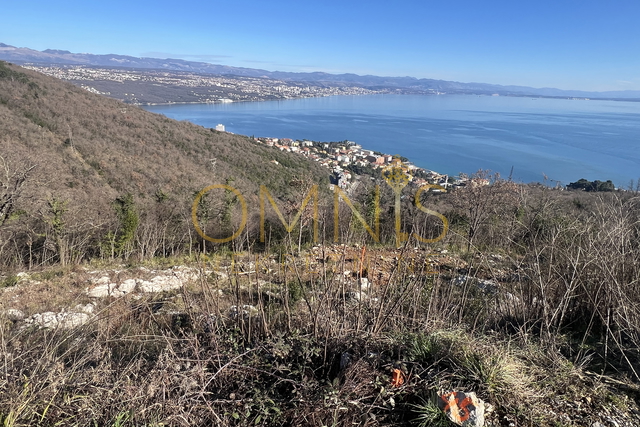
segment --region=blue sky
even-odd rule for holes
[[[640,90],[640,0],[536,0],[489,0],[409,1],[289,0],[129,1],[92,2],[85,0],[2,0],[0,19],[0,42],[40,50],[49,48],[100,54],[115,53],[136,56],[168,57],[271,70],[343,72],[389,76],[409,76],[460,81],[590,90]]]

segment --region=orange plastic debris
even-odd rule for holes
[[[404,382],[404,375],[401,370],[396,368],[397,369],[393,369],[391,384],[393,387],[397,387],[401,386]]]
[[[444,412],[451,415],[450,416],[452,420],[457,423],[461,423],[468,420],[471,414],[476,409],[472,398],[460,392],[451,392],[441,396],[442,401],[441,406]]]

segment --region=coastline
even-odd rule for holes
[[[280,98],[253,100],[232,100],[223,102],[217,101],[202,102],[198,101],[181,101],[161,103],[128,103],[125,101],[119,100],[128,104],[142,107],[147,106],[160,106],[183,105],[218,105],[229,104],[252,103],[258,103],[276,101],[290,101],[304,99],[323,98],[343,96],[358,96],[385,95],[381,93],[376,93],[374,94],[355,94],[351,95],[345,94],[335,94],[311,96],[305,96],[289,98]]]
[[[180,101],[160,103],[129,103],[122,99],[118,99],[130,105],[143,106],[159,106],[182,105],[208,105],[248,103],[257,103],[275,101],[290,101],[302,99],[325,98],[343,96],[353,96],[362,97],[376,95],[422,96],[470,96],[489,97],[493,96],[488,94],[466,93],[397,93],[392,93],[351,94],[336,94],[309,96],[305,96],[286,98],[279,98],[252,100],[231,100],[227,102],[212,101],[208,102],[194,101]],[[508,94],[498,96],[508,98],[520,98],[543,99],[583,101],[596,101],[627,102],[640,103],[640,98],[589,98],[556,96],[529,95]]]
[[[139,106],[178,120],[187,120],[208,128],[224,123],[227,130],[237,134],[319,141],[341,141],[346,139],[358,142],[368,149],[407,157],[418,166],[454,176],[461,172],[470,173],[483,169],[499,172],[506,178],[514,168],[513,179],[518,182],[544,182],[544,177],[567,184],[582,178],[590,180],[611,180],[619,187],[626,187],[629,182],[637,179],[640,160],[637,141],[640,128],[636,118],[640,111],[637,103],[623,103],[595,100],[585,102],[545,98],[470,96],[436,96],[383,94],[376,96],[344,96],[310,97],[285,100],[294,102],[242,102],[235,106],[222,106],[216,103],[190,103],[148,106]]]

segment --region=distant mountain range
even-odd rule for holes
[[[177,71],[218,75],[274,79],[292,82],[307,82],[313,84],[338,87],[345,86],[357,86],[370,89],[395,89],[410,92],[432,92],[483,94],[493,94],[521,96],[531,95],[549,97],[569,97],[615,99],[631,99],[640,100],[640,91],[617,91],[595,92],[549,88],[535,88],[523,86],[508,86],[480,83],[465,83],[450,81],[409,77],[384,77],[368,75],[344,74],[332,74],[321,72],[301,73],[272,71],[174,59],[142,58],[113,54],[99,55],[50,49],[39,51],[27,48],[20,48],[0,43],[0,60],[23,64],[27,63],[40,64],[83,65],[87,66]]]

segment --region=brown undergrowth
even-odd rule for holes
[[[371,249],[364,257],[360,248],[334,246],[314,249],[282,263],[282,257],[235,253],[235,257],[214,256],[198,261],[199,279],[185,284],[181,289],[157,294],[133,293],[120,298],[97,299],[94,318],[76,329],[43,329],[3,317],[0,324],[1,355],[0,418],[4,426],[33,425],[119,426],[150,425],[270,425],[359,425],[363,426],[420,425],[437,402],[437,392],[449,390],[473,391],[490,405],[486,420],[492,425],[540,426],[549,425],[577,426],[606,421],[608,414],[621,425],[633,425],[633,410],[637,410],[638,387],[626,380],[593,374],[585,361],[563,355],[560,336],[552,347],[539,337],[498,328],[507,297],[450,284],[465,261],[449,255],[429,264],[424,262],[428,253],[411,249]],[[18,306],[31,316],[40,309],[57,310],[82,302],[89,272],[79,267],[62,275],[41,273],[33,283],[20,284],[2,292],[2,310]],[[402,371],[401,384],[392,384],[393,369]],[[135,275],[134,269],[121,271],[122,278]],[[63,290],[71,299],[53,295]]]

